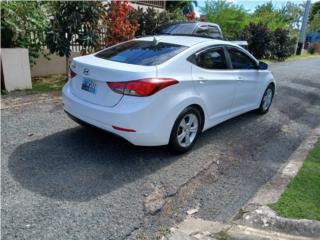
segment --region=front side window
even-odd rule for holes
[[[129,41],[104,50],[96,54],[95,56],[101,58],[112,61],[131,64],[140,65],[151,66],[158,65],[168,60],[188,48],[187,47],[180,45],[162,42],[156,43],[152,41]]]
[[[225,56],[223,48],[216,48],[214,49],[210,49],[205,51],[201,53],[197,56],[197,65],[202,68],[209,69],[228,69]]]
[[[228,49],[228,50],[233,68],[234,69],[256,69],[256,63],[249,57],[244,53],[236,49],[232,48]]]

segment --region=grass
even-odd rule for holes
[[[61,91],[63,86],[66,82],[66,76],[62,74],[57,74],[59,75],[50,75],[42,77],[33,77],[32,80],[32,89],[18,90],[16,90],[12,92],[10,92],[10,95],[27,95],[32,94],[49,92],[56,91]],[[3,90],[1,90],[1,95],[7,95],[8,93],[7,91]]]
[[[320,220],[320,141],[318,141],[314,148],[308,155],[302,167],[294,179],[288,184],[287,188],[280,198],[278,202],[269,206],[276,211],[279,215],[287,218],[304,219],[316,220]]]
[[[303,59],[315,57],[320,57],[320,54],[316,54],[304,53],[305,54],[297,55],[293,55],[288,58],[289,59]]]
[[[27,91],[30,91],[34,93],[46,92],[55,91],[60,91],[65,83],[66,83],[66,76],[64,75],[48,75],[50,76],[40,77],[33,77],[32,80],[32,84],[33,88],[29,90],[25,90]]]
[[[156,232],[155,234],[155,238],[156,240],[160,240],[162,237],[166,237],[170,236],[171,232],[170,229],[164,227],[160,227]]]
[[[320,54],[316,54],[304,53],[305,54],[297,55],[292,55],[288,57],[285,61],[290,60],[307,59],[307,58],[320,57]],[[280,62],[274,59],[271,59],[265,58],[263,59],[259,59],[262,61],[268,64],[273,63]]]

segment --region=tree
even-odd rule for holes
[[[246,11],[242,7],[223,0],[218,0],[216,1],[206,1],[205,6],[201,8],[201,13],[206,16],[207,21],[219,24],[226,39],[236,39],[240,36],[242,31],[248,22],[248,15]]]
[[[44,44],[43,31],[44,33],[47,23],[47,19],[41,7],[41,3],[35,1],[25,2],[10,1],[6,2],[1,2],[1,48],[29,48],[29,56],[31,64],[35,62],[33,61],[41,54],[46,55],[42,47]]]
[[[288,25],[289,28],[298,30],[300,27],[301,19],[303,15],[305,6],[303,5],[305,4],[296,4],[292,2],[287,2],[283,7],[278,10],[277,10],[280,15],[281,16],[282,16],[284,20]]]
[[[120,42],[129,40],[133,38],[138,27],[138,21],[131,16],[134,14],[134,10],[128,3],[128,1],[111,1],[108,5],[107,15],[105,19],[107,26],[108,32],[106,42],[108,46],[113,45]]]
[[[318,1],[316,2],[311,5],[311,9],[309,17],[309,20],[312,21],[314,17],[320,13],[320,1]]]
[[[309,23],[308,30],[310,32],[320,32],[320,10],[318,13],[314,15],[312,19]]]
[[[271,1],[258,6],[257,6],[253,14],[252,15],[252,22],[256,23],[260,23],[264,25],[271,30],[275,30],[277,28],[285,28],[288,26],[286,21],[284,17],[281,14],[275,7]]]
[[[311,32],[320,32],[320,1],[316,2],[311,5],[311,9],[309,17],[309,22],[308,31]]]
[[[98,33],[98,22],[101,16],[103,16],[105,12],[104,6],[101,2],[97,1],[59,1],[51,3],[51,8],[53,12],[53,15],[51,19],[51,25],[48,29],[46,36],[46,43],[51,53],[56,53],[60,56],[66,56],[66,71],[68,74],[69,66],[69,59],[71,52],[71,42],[75,37],[77,43],[84,48],[85,52],[89,52],[93,50],[97,47]]]
[[[166,7],[169,12],[174,12],[178,10],[178,11],[184,15],[186,15],[192,12],[194,12],[194,7],[196,7],[198,6],[197,2],[198,4],[197,0],[181,0],[179,1],[166,1]]]

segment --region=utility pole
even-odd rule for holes
[[[299,40],[296,52],[296,55],[301,55],[302,50],[305,40],[305,32],[308,21],[310,8],[311,2],[311,0],[307,0],[305,9],[304,13],[301,27],[300,31]]]

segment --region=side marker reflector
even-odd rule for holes
[[[136,130],[132,129],[123,128],[112,125],[113,128],[120,131],[129,132],[136,132]]]

